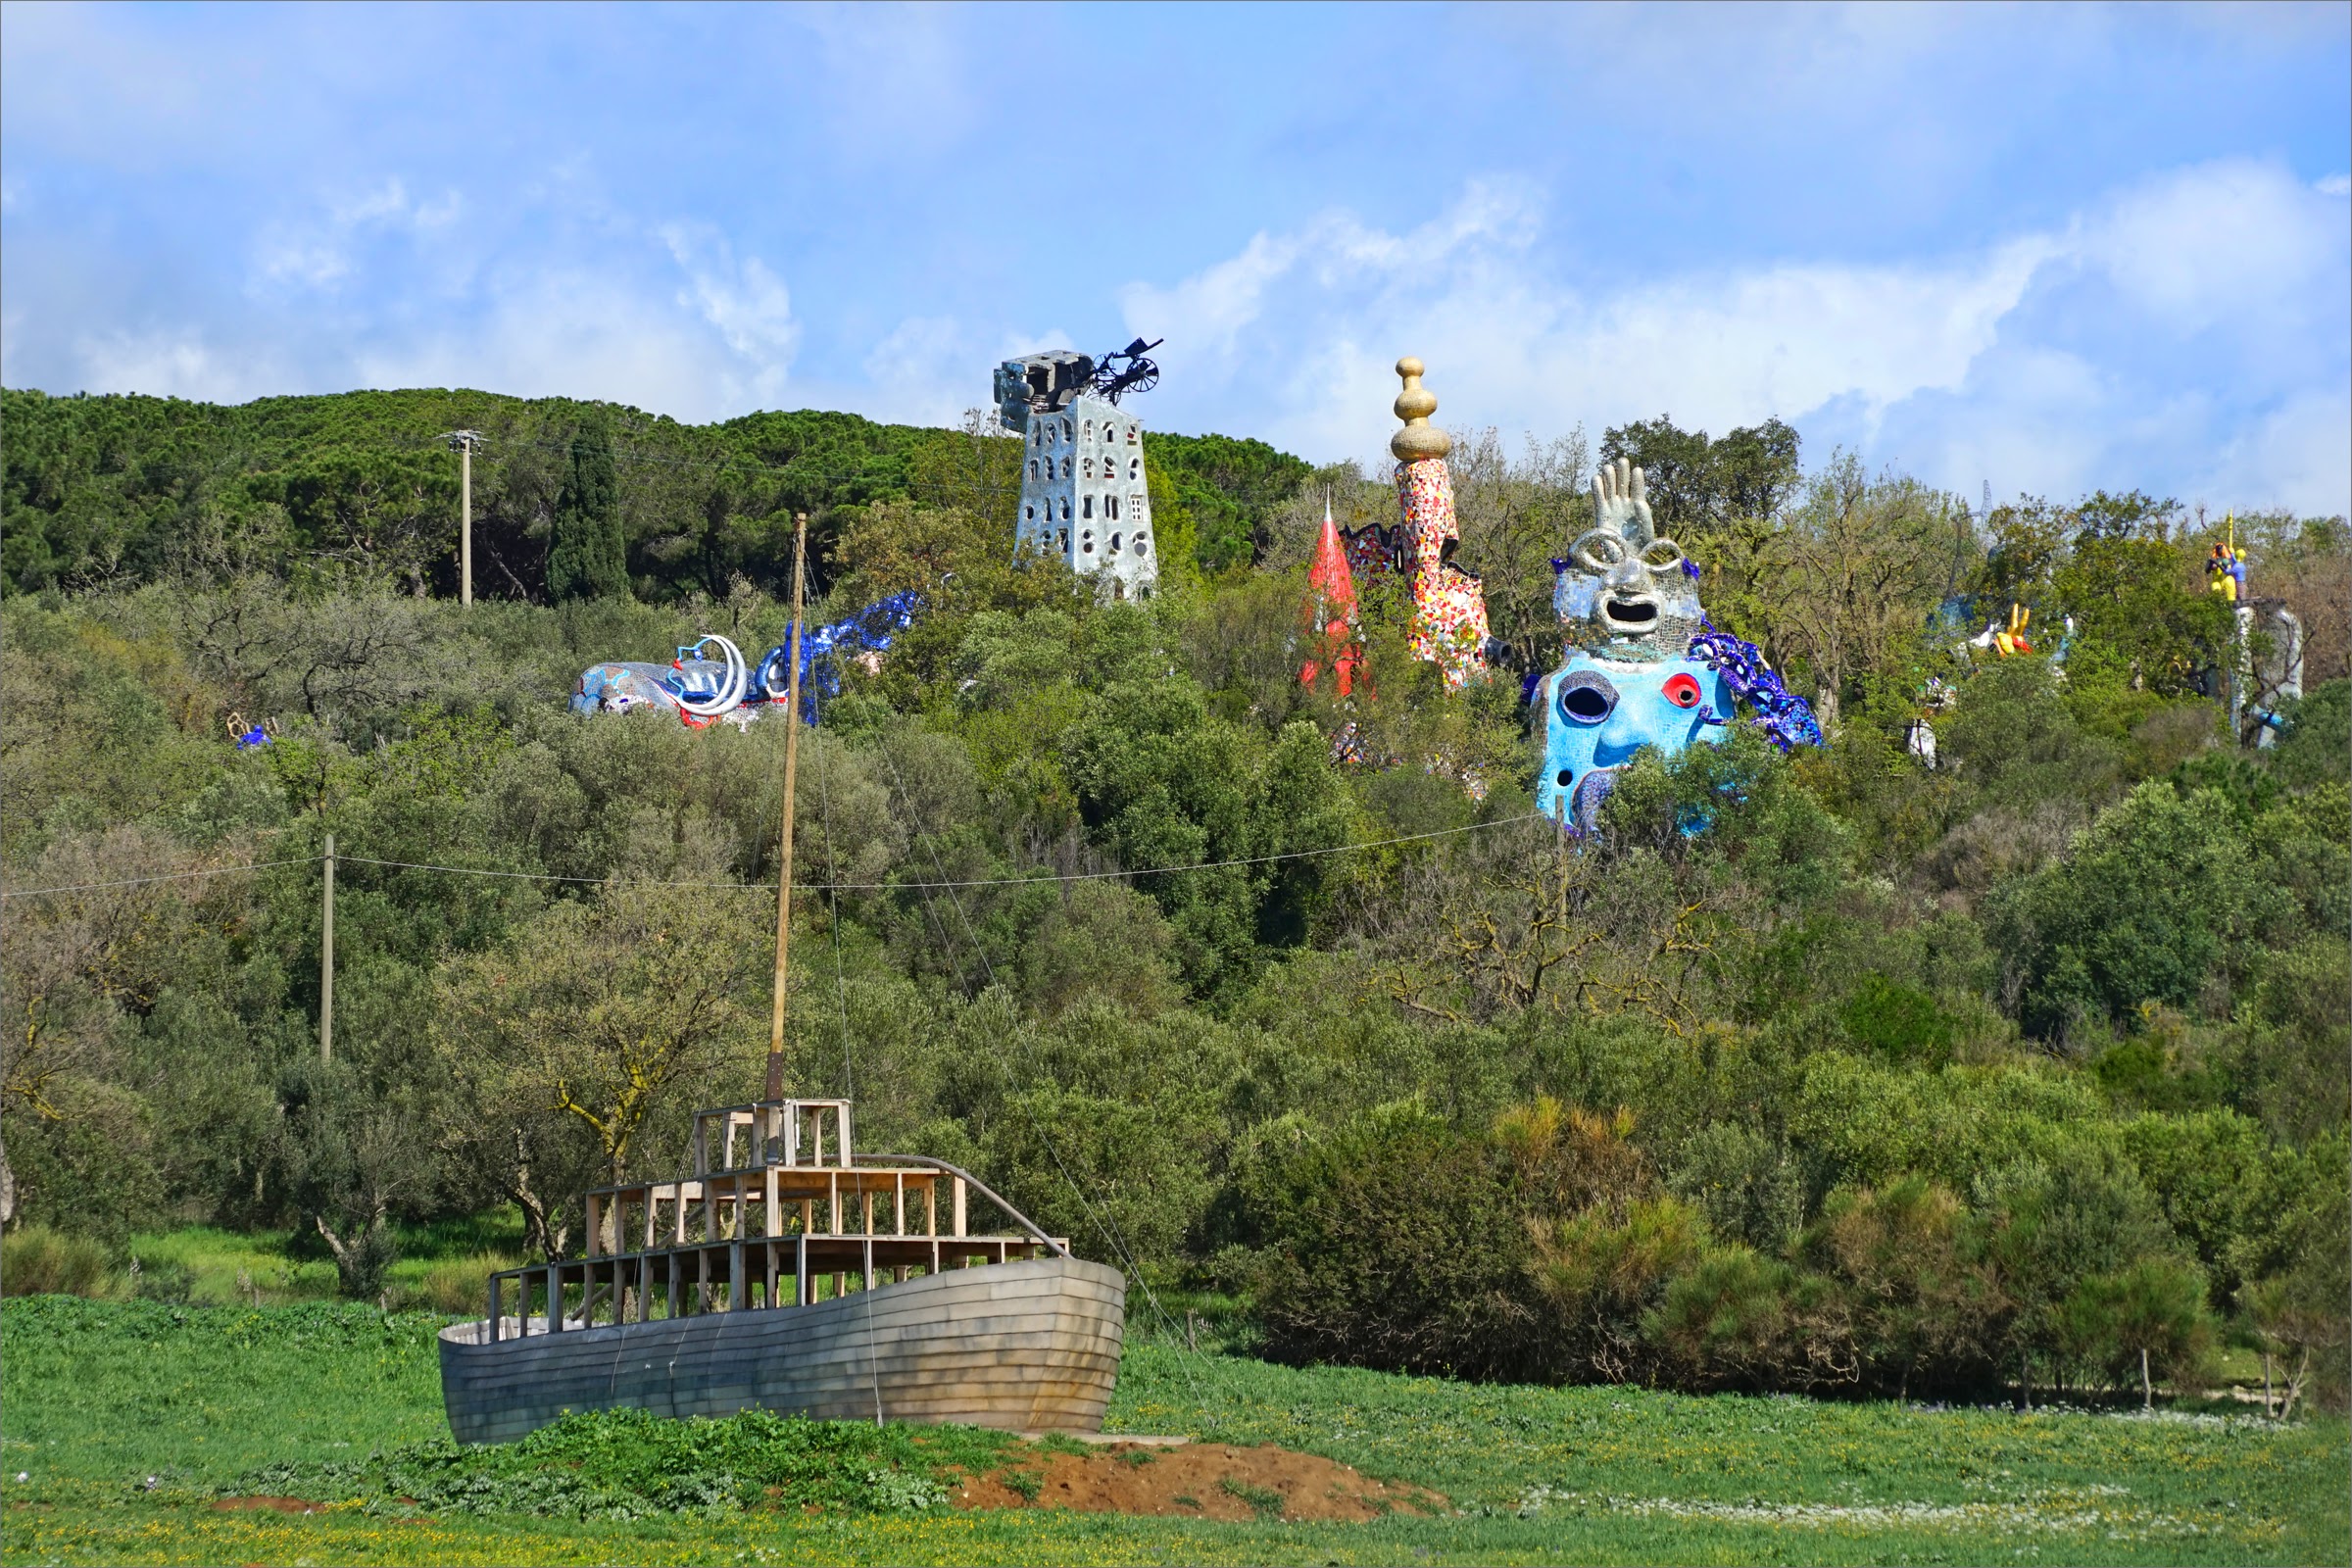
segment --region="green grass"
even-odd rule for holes
[[[2341,1562],[2352,1556],[2345,1492],[2347,1428],[2335,1418],[2275,1426],[2248,1417],[1922,1409],[1783,1398],[1688,1397],[1626,1390],[1478,1387],[1339,1369],[1301,1371],[1145,1343],[1130,1348],[1109,1422],[1115,1430],[1184,1433],[1238,1444],[1276,1443],[1447,1494],[1459,1512],[1353,1526],[908,1508],[743,1509],[720,1494],[674,1493],[674,1510],[633,1520],[364,1506],[359,1486],[318,1515],[216,1512],[210,1497],[265,1466],[292,1464],[318,1483],[327,1462],[365,1466],[375,1451],[445,1443],[431,1317],[336,1304],[239,1310],[41,1298],[9,1299],[0,1315],[0,1557],[8,1561],[590,1562],[1036,1561]]]
[[[173,1231],[133,1235],[125,1249],[126,1256],[139,1259],[144,1269],[185,1269],[189,1282],[188,1298],[193,1304],[249,1304],[257,1295],[263,1305],[332,1300],[337,1295],[337,1273],[321,1243],[296,1232],[239,1233],[193,1225]],[[395,1307],[424,1305],[433,1270],[488,1254],[503,1260],[466,1273],[473,1296],[481,1294],[492,1266],[510,1266],[524,1250],[519,1221],[506,1213],[396,1228],[399,1256],[385,1282]]]

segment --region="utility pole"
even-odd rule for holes
[[[322,1062],[331,1062],[334,958],[334,883],[336,858],[334,835],[327,833],[324,839],[322,905],[322,937],[320,982],[319,1049]]]
[[[777,1101],[783,1099],[783,1041],[787,987],[787,961],[794,839],[794,812],[801,680],[801,656],[807,514],[796,515],[793,614],[791,637],[777,923],[770,1037],[766,1068],[764,1100]]]
[[[470,458],[475,445],[481,438],[478,432],[467,429],[447,432],[444,438],[462,454],[462,513],[460,575],[461,605],[468,608],[472,602],[471,508],[470,499]]]

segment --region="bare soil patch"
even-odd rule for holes
[[[273,1511],[292,1514],[306,1514],[324,1511],[325,1505],[315,1500],[279,1495],[248,1495],[219,1498],[210,1505],[214,1511]]]
[[[1032,1451],[1013,1464],[968,1481],[950,1500],[959,1508],[1051,1508],[1227,1520],[1369,1521],[1398,1510],[1434,1515],[1448,1506],[1443,1496],[1419,1488],[1371,1480],[1342,1463],[1266,1445],[1254,1448],[1205,1443],[1167,1446],[1117,1442],[1086,1453]]]

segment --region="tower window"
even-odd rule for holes
[[[1139,530],[1135,536],[1133,542],[1133,549],[1135,554],[1140,557],[1150,556],[1150,543],[1148,533]]]
[[[1130,459],[1128,478],[1132,481],[1139,480],[1141,476],[1140,467],[1140,458]]]
[[[1081,515],[1090,518],[1094,515],[1094,498],[1091,494],[1082,499]]]
[[[1109,553],[1115,555],[1121,550],[1123,542],[1123,534],[1114,531],[1109,537],[1108,546]]]
[[[1082,467],[1083,476],[1090,481],[1094,478],[1094,461],[1090,456],[1084,460]]]
[[[1066,497],[1061,500],[1061,515],[1064,522],[1071,518],[1071,503]]]
[[[1094,535],[1092,530],[1083,530],[1080,535],[1080,550],[1082,554],[1091,556],[1095,551]]]
[[[1039,479],[1039,463],[1033,459],[1028,463],[1028,477],[1032,480]]]
[[[1069,546],[1069,531],[1066,527],[1057,531],[1055,549],[1066,556]]]
[[[1061,438],[1065,441],[1072,440],[1071,421],[1065,418],[1059,421]]]
[[[1073,459],[1065,456],[1061,461],[1061,476],[1065,479],[1072,477]]]
[[[1036,517],[1036,508],[1033,504],[1024,507],[1024,519],[1030,521],[1034,521]]]

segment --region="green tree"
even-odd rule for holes
[[[557,501],[547,566],[547,588],[550,600],[558,604],[580,599],[627,596],[629,589],[625,542],[620,519],[619,491],[609,428],[599,419],[584,423],[569,443],[569,466]]]
[[[2260,933],[2285,911],[2283,895],[2266,879],[2223,796],[2202,790],[2184,800],[2167,785],[2145,784],[2098,818],[2061,861],[2004,891],[1993,913],[1992,934],[2021,976],[2021,1023],[2035,1036],[2063,1040],[2085,1019],[2124,1020],[2145,1001],[2188,1008],[2210,994],[2224,995],[2256,948]]]
[[[1654,420],[1639,420],[1605,430],[1598,452],[1603,464],[1628,459],[1642,468],[1659,529],[1688,546],[1736,519],[1774,520],[1793,497],[1800,483],[1798,432],[1774,417],[1755,427],[1738,427],[1719,440],[1711,440],[1704,430],[1684,431],[1663,414]]]

